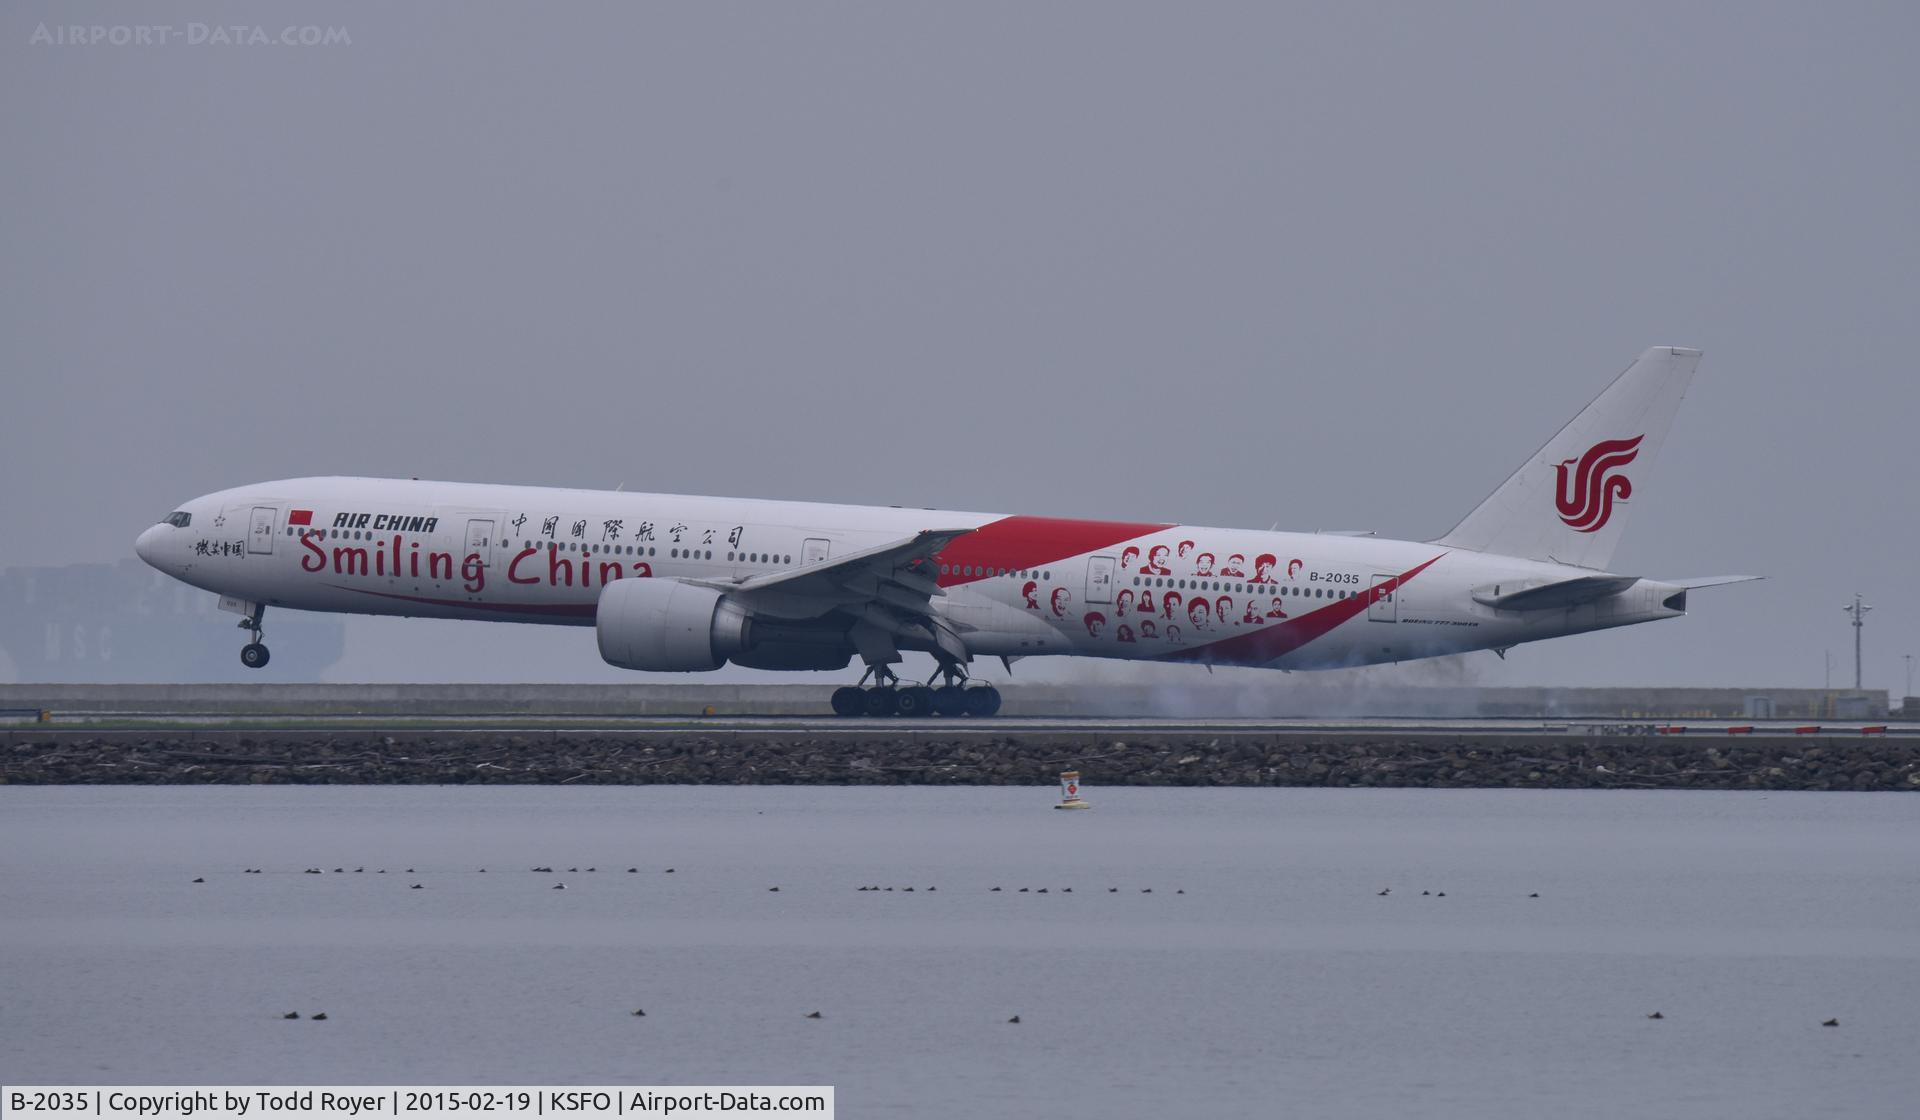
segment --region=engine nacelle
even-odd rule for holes
[[[595,625],[600,653],[606,662],[626,669],[675,672],[716,670],[750,646],[751,617],[718,590],[671,579],[639,578],[614,580],[605,585],[598,600]]]

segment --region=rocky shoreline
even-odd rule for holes
[[[716,734],[437,733],[412,735],[341,732],[16,736],[0,750],[0,784],[578,784],[1047,785],[1064,769],[1080,769],[1091,786],[1280,786],[1484,788],[1920,791],[1920,751],[1897,740],[1851,735],[1782,738],[1427,735],[1400,739],[1368,733],[1159,734],[1122,738],[1069,733],[861,735],[783,732]]]

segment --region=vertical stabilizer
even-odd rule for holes
[[[1630,503],[1644,485],[1701,356],[1700,350],[1658,346],[1646,352],[1438,543],[1445,546],[1595,568],[1606,568],[1619,541]]]

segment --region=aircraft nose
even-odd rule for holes
[[[167,527],[154,524],[141,533],[136,540],[134,547],[136,554],[149,565],[157,568],[161,567],[160,560],[161,551],[160,546],[161,538]]]

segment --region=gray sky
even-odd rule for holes
[[[1766,583],[1695,595],[1690,619],[1475,656],[1488,683],[1820,684],[1826,648],[1850,680],[1851,633],[1839,608],[1857,587],[1871,600],[1868,685],[1900,689],[1902,652],[1920,652],[1914,593],[1920,165],[1920,11],[1908,4],[930,5],[61,5],[22,3],[0,14],[0,195],[1,565],[114,559],[178,500],[233,484],[299,474],[360,473],[846,501],[1431,537],[1443,533],[1648,344],[1702,346],[1707,356],[1656,469],[1637,483],[1617,570],[1650,576],[1764,573]],[[615,679],[583,631],[496,624],[355,622],[338,679]],[[36,45],[37,27],[71,24],[342,26],[348,45]]]

